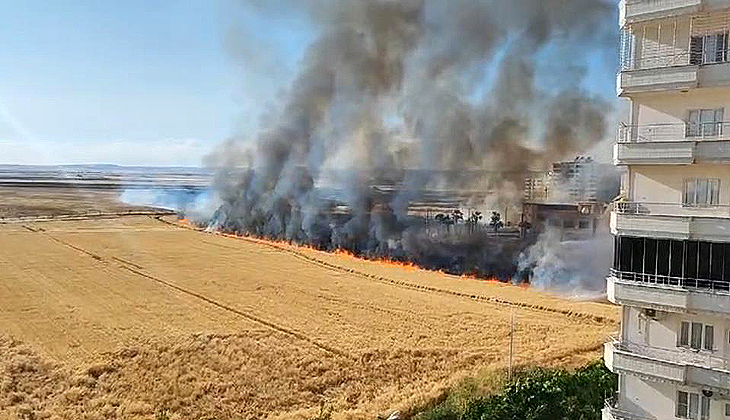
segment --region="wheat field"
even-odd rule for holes
[[[133,216],[105,219],[3,223],[0,231],[0,419],[152,419],[162,411],[174,419],[212,419],[309,418],[319,412],[321,403],[332,408],[334,419],[370,419],[397,409],[406,412],[439,398],[459,378],[481,371],[500,371],[507,366],[511,319],[514,315],[514,364],[519,365],[576,365],[600,356],[601,343],[618,328],[618,308],[604,303],[571,301],[520,287],[352,258],[283,244],[210,234],[179,225],[174,219]]]

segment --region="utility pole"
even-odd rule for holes
[[[508,378],[510,382],[512,381],[513,371],[513,352],[514,330],[514,307],[511,308],[510,331],[509,354],[509,359]]]

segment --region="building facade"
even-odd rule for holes
[[[621,334],[605,345],[604,357],[607,367],[619,375],[619,392],[603,409],[603,420],[679,419],[730,420],[730,49],[730,0],[625,0],[620,3],[621,65],[617,80],[617,94],[630,103],[630,117],[619,128],[614,158],[616,164],[627,168],[622,183],[622,200],[616,203],[611,214],[611,229],[614,236],[614,261],[606,286],[609,300],[622,306]]]
[[[599,164],[590,157],[578,157],[571,161],[553,163],[550,170],[545,172],[533,172],[525,181],[523,207],[523,221],[528,223],[532,232],[539,233],[547,229],[560,232],[560,237],[565,240],[586,239],[596,235],[597,230],[608,228],[608,218],[606,212],[609,202],[619,194],[619,172],[609,164]]]

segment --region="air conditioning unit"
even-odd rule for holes
[[[648,318],[656,320],[658,319],[657,311],[654,309],[647,308],[643,310],[644,314],[647,318]]]

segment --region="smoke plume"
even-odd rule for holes
[[[210,163],[220,169],[214,185],[222,203],[210,223],[221,229],[310,244],[323,249],[344,248],[361,255],[408,259],[428,267],[484,275],[512,276],[519,269],[517,256],[524,248],[524,239],[501,239],[471,225],[434,225],[415,209],[417,202],[437,207],[447,200],[453,207],[483,210],[519,209],[525,172],[584,151],[605,138],[608,103],[586,91],[583,79],[592,54],[614,46],[614,1],[605,0],[399,0],[323,0],[304,3],[249,1],[259,9],[284,8],[312,20],[319,32],[315,41],[309,46],[285,98],[263,118],[258,133],[237,135],[210,157]]]

